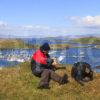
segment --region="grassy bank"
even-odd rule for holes
[[[54,44],[50,45],[51,49],[67,49],[71,46],[68,44]]]
[[[100,73],[95,73],[94,76],[94,80],[90,82],[86,83],[85,82],[85,86],[81,86],[70,77],[71,66],[69,65],[65,65],[67,66],[66,70],[58,70],[57,73],[62,76],[64,72],[68,73],[69,79],[70,82],[68,84],[60,86],[59,85],[58,83],[51,81],[50,84],[51,89],[49,90],[44,90],[46,89],[40,90],[36,88],[40,79],[32,75],[30,68],[30,64],[28,63],[23,63],[19,65],[18,65],[15,67],[4,68],[1,70],[0,71],[0,100],[99,100],[100,98]]]
[[[0,39],[0,49],[13,49],[26,48],[24,49],[33,48],[37,49],[41,46],[40,45],[34,44],[35,45],[25,44],[22,40],[18,39]],[[49,46],[52,48],[50,49],[62,49],[69,48],[69,45],[67,44],[53,44]]]
[[[89,44],[100,44],[100,37],[96,38],[98,37],[85,37],[81,38],[77,38],[73,40],[72,41],[76,43]]]
[[[0,39],[0,49],[12,49],[25,48],[33,48],[34,46],[33,45],[29,45],[25,44],[22,40],[18,39]]]

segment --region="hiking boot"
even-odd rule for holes
[[[66,74],[65,73],[63,77],[62,77],[60,82],[59,85],[62,85],[68,83],[68,75]]]
[[[82,79],[82,81],[87,82],[91,81],[90,80],[90,77],[86,77]]]
[[[45,84],[40,86],[36,87],[39,89],[49,89],[51,88],[47,85],[49,84]]]

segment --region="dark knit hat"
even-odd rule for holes
[[[48,43],[44,43],[40,48],[41,51],[49,51],[50,49],[50,47]]]

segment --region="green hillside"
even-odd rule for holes
[[[30,48],[35,47],[33,45],[29,45],[25,44],[22,40],[18,39],[0,39],[0,49],[7,49],[5,48],[9,49],[14,48],[12,49],[21,48]]]
[[[83,38],[79,38],[72,40],[73,42],[77,43],[90,44],[100,44],[100,38],[94,37],[85,37]]]
[[[50,45],[51,49],[65,49],[66,48],[67,49],[71,46],[68,44],[54,44]]]
[[[13,49],[24,48],[28,49],[26,48],[35,48],[37,49],[41,46],[36,44],[32,45],[24,43],[21,39],[0,39],[0,49]],[[52,48],[50,49],[60,49],[69,48],[69,45],[67,44],[53,44],[49,46]]]

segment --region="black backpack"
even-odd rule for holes
[[[72,68],[71,73],[72,78],[74,78],[77,82],[81,83],[83,82],[81,81],[86,82],[93,80],[93,72],[91,67],[88,63],[84,62],[76,62],[78,63],[74,63]]]

